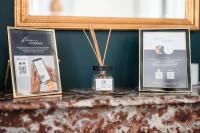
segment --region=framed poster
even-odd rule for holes
[[[58,60],[56,43],[54,30],[27,29],[8,27],[8,33],[9,49],[10,61],[12,81],[14,98],[46,95],[55,94],[62,94],[59,67]]]
[[[152,92],[150,91],[157,92],[178,92],[182,93],[184,92],[188,93],[192,91],[191,80],[190,66],[191,62],[190,45],[190,31],[187,29],[171,29],[173,30],[167,29],[141,29],[139,35],[140,33],[140,60],[139,89],[140,92]]]

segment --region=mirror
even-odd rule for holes
[[[41,15],[46,16],[74,16],[79,17],[77,16],[86,17],[111,17],[132,18],[168,18],[181,19],[185,19],[185,0],[125,0],[127,1],[121,0],[29,0],[29,15],[32,16],[37,16]]]
[[[57,28],[66,29],[64,28],[73,29],[77,29],[88,28],[92,24],[94,28],[99,29],[106,29],[110,28],[115,29],[128,29],[151,28],[180,28],[184,28],[199,29],[199,0],[124,0],[61,0],[15,0],[15,22],[16,26],[36,27],[49,28]]]

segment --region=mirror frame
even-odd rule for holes
[[[137,18],[120,18],[112,17],[114,18],[104,17],[78,17],[56,16],[29,16],[28,12],[29,12],[28,4],[28,0],[15,0],[14,6],[15,14],[15,26],[18,27],[24,27],[45,28],[66,29],[78,30],[83,28],[88,29],[92,24],[93,28],[102,30],[106,29],[125,30],[131,30],[135,29],[136,30],[142,28],[189,28],[192,30],[198,30],[199,28],[199,0],[186,0],[186,19],[165,19]]]

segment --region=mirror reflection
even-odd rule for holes
[[[29,15],[34,16],[72,16],[77,17],[75,16],[84,17],[115,17],[136,18],[160,18],[181,19],[185,19],[186,5],[186,1],[184,0],[29,0]]]

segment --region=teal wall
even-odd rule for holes
[[[82,31],[62,31],[56,30],[56,34],[58,51],[59,57],[61,60],[60,67],[62,83],[63,89],[76,88],[86,88],[91,87],[91,77],[93,74],[92,69],[92,65],[97,65],[97,62],[93,53]],[[111,72],[115,79],[115,87],[133,87],[138,85],[138,67],[139,63],[138,58],[138,37],[138,31],[113,31],[111,37],[110,44],[106,61],[106,64],[112,65],[115,69]],[[4,80],[6,64],[8,59],[8,50],[7,35],[6,26],[14,26],[14,5],[13,0],[2,0],[0,3],[0,57],[0,88],[3,88],[3,80]],[[192,61],[195,62],[200,63],[200,32],[191,32],[192,54]],[[97,31],[97,37],[102,50],[105,44],[108,32],[106,31]]]

